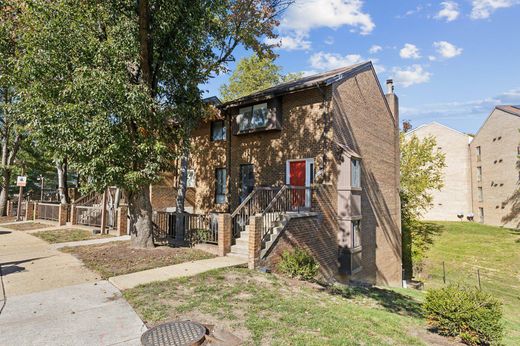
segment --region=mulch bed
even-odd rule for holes
[[[111,277],[140,271],[149,269],[204,259],[215,258],[216,256],[198,249],[163,246],[150,249],[132,248],[130,241],[116,241],[111,243],[74,247],[67,247],[60,250],[72,254],[81,259],[88,268],[97,272],[105,279]]]

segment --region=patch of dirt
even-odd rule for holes
[[[98,272],[105,279],[111,277],[149,269],[215,257],[216,256],[197,249],[162,246],[149,249],[131,247],[131,243],[126,241],[119,241],[102,244],[74,247],[68,247],[61,249],[61,251],[73,254],[83,261],[87,267]]]
[[[52,227],[52,225],[36,222],[27,222],[29,223],[24,223],[14,224],[3,226],[5,228],[18,231],[27,231],[46,228]]]
[[[425,328],[419,327],[418,328],[409,330],[409,334],[422,340],[428,345],[437,346],[461,346],[466,345],[453,338],[445,337],[434,333]]]

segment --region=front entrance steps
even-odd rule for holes
[[[268,253],[278,238],[283,232],[289,221],[294,218],[314,216],[318,214],[314,212],[286,212],[273,222],[272,225],[268,225],[268,233],[262,238],[261,253],[260,258],[264,258]],[[231,245],[231,252],[227,255],[236,257],[247,258],[249,255],[249,247],[250,225],[246,225],[245,230],[240,233],[240,237],[235,239],[235,245]]]

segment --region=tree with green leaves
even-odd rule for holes
[[[233,100],[270,87],[283,82],[286,82],[300,78],[303,73],[292,73],[285,75],[281,74],[281,67],[277,65],[273,59],[268,57],[260,57],[257,55],[253,55],[243,58],[239,61],[235,69],[229,79],[228,84],[223,84],[220,88],[220,93],[223,101],[225,102]]]
[[[24,31],[21,38],[25,54],[18,65],[24,76],[23,96],[28,102],[27,110],[31,112],[31,127],[41,143],[53,150],[55,158],[67,158],[71,166],[82,176],[87,177],[85,188],[102,191],[108,186],[117,186],[123,189],[129,209],[132,244],[139,247],[152,247],[152,213],[148,186],[158,180],[160,172],[170,169],[173,161],[188,145],[191,131],[206,113],[199,88],[212,75],[226,71],[226,64],[233,60],[233,51],[240,45],[263,55],[272,55],[271,47],[263,43],[265,37],[275,37],[273,30],[278,23],[277,16],[290,2],[285,0],[230,0],[198,1],[146,0],[109,2],[105,1],[45,0],[31,0],[23,9]]]
[[[27,136],[25,116],[21,111],[20,86],[20,82],[15,66],[21,52],[18,42],[19,26],[20,26],[17,9],[17,1],[9,0],[0,3],[0,138],[2,151],[0,161],[0,185],[1,189],[0,196],[0,216],[5,216],[7,211],[7,205],[9,190],[13,172],[16,171],[19,166],[17,159],[23,142]]]
[[[445,155],[437,149],[436,139],[432,136],[420,139],[416,136],[406,137],[402,132],[400,138],[401,162],[400,161],[401,181],[400,195],[401,199],[401,211],[403,242],[403,264],[406,276],[411,278],[414,266],[419,266],[425,251],[431,241],[431,230],[420,222],[421,215],[430,208],[433,200],[432,191],[439,190],[443,187],[443,172],[445,165]]]

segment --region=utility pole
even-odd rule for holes
[[[44,177],[41,173],[39,176],[41,185],[41,192],[40,201],[43,202],[44,194]]]
[[[20,185],[19,190],[18,202],[17,211],[17,216],[16,221],[21,221],[21,210],[23,194],[23,187],[24,186]],[[24,176],[25,172],[24,173],[24,168],[22,165],[22,171],[21,175]]]

